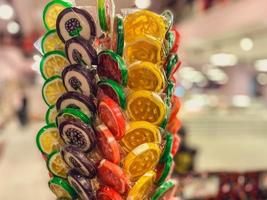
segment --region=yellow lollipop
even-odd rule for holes
[[[144,121],[133,121],[129,123],[126,129],[126,133],[124,137],[123,137],[121,141],[121,145],[128,151],[130,151],[136,147],[142,144],[147,143],[154,143],[159,144],[161,141],[161,135],[159,129],[154,125],[148,122]]]
[[[158,92],[163,89],[164,84],[165,82],[163,74],[158,67],[158,66],[152,63],[148,62],[138,62],[134,63],[128,67],[128,86],[130,89],[137,90],[143,90],[141,89]]]
[[[152,12],[146,10],[142,10],[128,15],[125,19],[124,24],[125,34],[125,41],[128,42],[132,42],[139,38],[148,37],[146,36],[152,37],[160,41],[163,41],[164,37],[165,39],[166,29],[165,23],[163,17]]]
[[[162,62],[163,58],[163,48],[162,43],[155,39],[151,38],[142,38],[135,41],[136,42],[128,43],[126,46],[124,52],[124,57],[127,64],[130,64],[140,60],[150,62],[155,64],[159,64]]]
[[[127,111],[128,115],[131,120],[140,121],[147,121],[153,124],[158,125],[161,123],[165,116],[166,112],[166,106],[160,97],[156,94],[152,92],[144,90],[140,90],[134,92],[128,96],[127,101]]]
[[[131,189],[128,194],[127,199],[128,200],[138,200],[145,199],[148,195],[153,185],[154,179],[155,181],[156,174],[154,171],[150,170],[141,177],[135,184]]]
[[[148,171],[154,168],[157,164],[159,160],[161,152],[159,145],[152,143],[146,143],[141,145],[140,145],[131,151],[125,158],[123,167],[125,172],[129,177],[133,182]]]

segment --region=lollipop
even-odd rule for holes
[[[180,100],[174,95],[175,80],[174,75],[181,65],[177,53],[180,42],[179,32],[173,27],[174,15],[168,10],[159,15],[148,10],[127,10],[123,17],[115,14],[115,6],[113,0],[97,0],[98,21],[102,31],[99,36],[93,13],[82,7],[74,7],[61,0],[54,0],[46,5],[43,15],[44,24],[47,31],[42,39],[41,45],[43,56],[40,65],[40,69],[42,76],[45,81],[42,89],[43,99],[48,106],[45,118],[47,124],[39,131],[36,137],[36,143],[46,162],[50,176],[49,187],[57,199],[106,200],[119,200],[170,199],[174,196],[176,183],[170,179],[173,168],[173,157],[179,149],[180,138],[175,134],[181,125],[177,116],[180,108]]]

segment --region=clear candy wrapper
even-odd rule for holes
[[[123,9],[122,15],[115,14],[115,3],[111,0],[97,0],[97,9],[89,5],[83,6],[72,6],[59,0],[53,0],[46,6],[43,19],[47,31],[43,37],[34,44],[43,57],[40,67],[41,73],[45,81],[42,91],[44,101],[49,106],[46,115],[46,126],[39,131],[36,139],[38,147],[46,159],[51,178],[49,187],[59,199],[113,199],[118,200],[129,199],[134,200],[172,198],[175,192],[175,181],[170,180],[173,167],[173,157],[179,146],[179,140],[176,136],[177,124],[177,116],[180,106],[179,100],[173,94],[174,83],[173,76],[178,68],[177,45],[178,40],[173,32],[173,15],[169,10],[159,15],[147,10]]]

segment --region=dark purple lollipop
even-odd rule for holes
[[[77,148],[81,151],[83,152],[87,152],[89,151],[95,146],[96,142],[95,133],[91,126],[85,123],[78,119],[69,119],[60,123],[58,128],[59,128],[60,137],[61,137],[65,144],[73,146]]]
[[[84,38],[86,40],[92,42],[96,36],[96,26],[95,22],[93,18],[87,11],[74,7],[70,8],[65,9],[58,15],[56,25],[57,32],[59,37],[62,41],[63,42],[65,42],[74,37],[80,36]]]
[[[82,200],[96,200],[96,194],[94,191],[94,187],[92,181],[87,179],[87,178],[80,174],[78,170],[73,169],[69,171],[68,176],[68,181],[69,183],[74,189]]]
[[[63,109],[66,108],[72,108],[79,109],[85,114],[89,117],[92,117],[94,112],[95,114],[96,112],[96,108],[93,97],[91,96],[89,97],[85,95],[81,94],[77,92],[68,92],[64,94],[57,100],[56,105],[56,107],[58,112]]]
[[[90,67],[92,65],[96,65],[97,63],[97,53],[96,51],[88,41],[81,37],[74,37],[76,38],[72,38],[66,42],[65,47],[65,52],[67,56],[67,57],[71,64],[77,64],[86,65]]]
[[[63,83],[67,91],[74,91],[78,92],[87,96],[90,96],[90,94],[94,93],[94,89],[95,81],[94,74],[95,76],[94,70],[86,68],[87,67],[77,64],[73,64],[75,65],[70,65],[63,70],[62,75]]]
[[[61,155],[66,164],[71,168],[75,168],[77,170],[83,175],[89,178],[92,178],[96,176],[96,168],[94,162],[88,159],[83,152],[81,152],[78,148],[71,146],[65,146],[61,151]]]

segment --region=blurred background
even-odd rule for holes
[[[117,13],[120,9],[132,7],[146,8],[159,13],[166,9],[170,9],[174,13],[176,26],[181,34],[181,46],[178,54],[183,64],[176,76],[179,83],[175,90],[177,96],[181,97],[183,105],[179,116],[183,123],[180,133],[184,139],[180,155],[175,156],[177,164],[175,171],[179,176],[194,172],[197,177],[205,177],[206,172],[236,172],[241,173],[249,171],[257,173],[263,170],[267,170],[267,77],[267,22],[266,17],[267,0],[134,0],[115,0]],[[41,93],[42,79],[39,73],[40,54],[34,47],[35,41],[39,39],[45,31],[42,22],[42,11],[48,0],[0,0],[0,178],[0,199],[11,200],[20,199],[31,200],[35,199],[44,200],[55,199],[47,187],[48,176],[45,166],[35,145],[35,136],[39,129],[44,123],[46,107],[42,100]],[[193,198],[196,185],[217,185],[209,179],[205,184],[201,181],[189,184],[186,191],[185,199]],[[78,4],[96,5],[95,0],[77,0]]]

